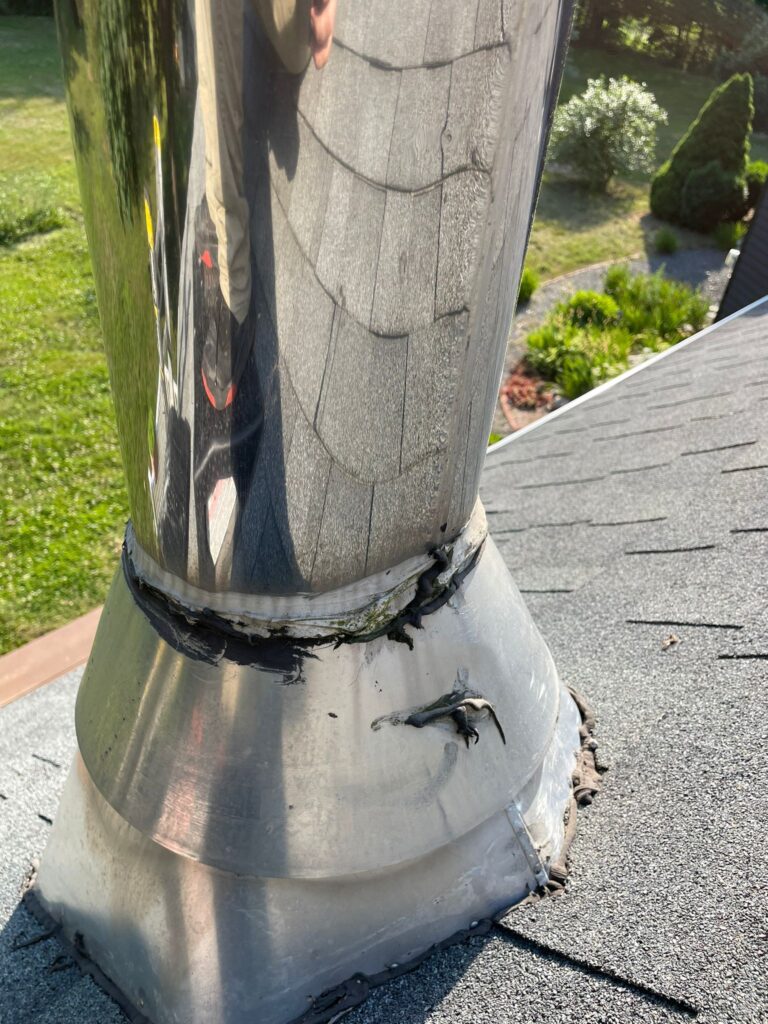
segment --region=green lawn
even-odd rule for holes
[[[82,613],[101,601],[116,564],[127,508],[89,260],[81,216],[54,26],[49,19],[0,18],[0,224],[26,223],[31,234],[16,245],[0,246],[0,313],[4,328],[0,338],[0,548],[4,570],[0,602],[0,652],[6,651]],[[55,222],[62,226],[45,233],[35,233],[37,228]]]
[[[595,195],[579,188],[559,175],[549,172],[544,177],[526,263],[546,279],[593,263],[637,255],[652,246],[653,235],[661,224],[649,215],[649,175],[639,175],[630,181],[618,181],[611,186],[609,195]],[[668,124],[658,131],[657,166],[665,160],[706,99],[717,82],[707,77],[680,72],[633,53],[611,54],[600,51],[572,49],[569,54],[560,97],[561,104],[583,90],[588,78],[601,75],[619,77],[623,74],[645,83],[669,115]],[[676,229],[682,248],[712,244],[707,238],[692,232]],[[768,159],[768,135],[754,135],[752,142],[752,159]]]

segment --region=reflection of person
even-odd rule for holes
[[[206,335],[202,375],[209,401],[218,409],[225,408],[232,400],[248,353],[243,326],[249,311],[251,290],[250,267],[249,212],[244,193],[242,136],[245,99],[243,95],[243,52],[244,6],[249,0],[195,0],[199,97],[205,132],[205,200],[196,218],[197,255],[204,265],[205,297],[201,326]],[[276,54],[287,71],[295,75],[304,71],[311,57],[318,68],[325,66],[330,55],[337,0],[251,0]]]
[[[266,97],[253,88],[253,69],[243,67],[253,29],[263,40],[264,71],[300,75],[312,60],[320,70],[330,57],[337,0],[195,0],[198,95],[204,140],[204,194],[192,220],[194,236],[194,380],[193,472],[198,544],[198,573],[201,584],[212,586],[219,572],[218,558],[226,532],[232,528],[234,510],[244,500],[263,426],[263,404],[254,356],[256,297],[252,299],[250,219],[244,168],[245,120]]]
[[[314,63],[318,70],[322,69],[327,62],[330,55],[333,37],[337,0],[314,0],[310,11],[311,31],[310,46]]]

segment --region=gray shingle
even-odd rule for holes
[[[384,216],[385,192],[368,184],[337,163],[333,170],[316,270],[321,281],[336,303],[346,309],[355,320],[366,325],[370,323],[381,235]]]
[[[312,69],[308,74],[308,88],[302,88],[299,97],[299,108],[308,125],[330,153],[357,173],[380,184],[385,183],[396,106],[400,89],[401,74],[376,68],[349,51],[337,47],[324,70],[319,73]]]
[[[357,5],[339,4],[336,25],[336,38],[344,45],[350,47],[370,61],[394,67],[417,67],[423,65],[430,10],[430,5],[426,3],[393,3],[389,0],[369,0],[362,15]]]
[[[442,132],[446,122],[451,75],[450,65],[431,69],[421,68],[402,72],[387,169],[387,182],[390,186],[412,190],[423,188],[440,181],[442,174]]]
[[[496,125],[499,115],[499,98],[509,66],[509,54],[503,47],[490,50],[481,50],[459,59],[452,64],[451,86],[447,120],[443,134],[443,168],[445,175],[466,168],[491,169],[498,131]]]
[[[329,454],[348,474],[363,481],[372,482],[389,479],[399,473],[407,351],[407,338],[377,338],[339,311],[328,362],[317,420],[317,432]]]
[[[401,458],[401,468],[406,469],[425,456],[446,447],[450,439],[450,432],[454,427],[454,406],[458,395],[461,347],[464,343],[468,318],[465,313],[443,318],[427,328],[415,332],[408,337],[408,358]]]
[[[443,184],[435,309],[435,316],[440,317],[468,307],[478,246],[490,191],[488,178],[480,173],[468,172],[449,177]]]
[[[451,61],[471,51],[474,47],[475,28],[477,17],[478,0],[432,0],[430,12],[424,56],[424,63],[443,62]]]
[[[342,586],[350,580],[364,577],[373,486],[348,475],[334,463],[329,479],[315,561],[312,575],[327,587]]]
[[[437,186],[424,192],[413,194],[388,191],[376,271],[376,282],[370,329],[385,335],[401,335],[431,324],[434,318],[438,241],[441,213],[441,187]]]

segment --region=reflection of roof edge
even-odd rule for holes
[[[474,174],[490,178],[491,174],[490,168],[469,164],[459,166],[438,178],[425,184],[412,188],[408,188],[388,182],[380,182],[373,179],[356,169],[330,147],[318,134],[303,112],[297,107],[297,113],[315,140],[334,162],[342,167],[355,177],[371,187],[380,191],[393,192],[409,195],[417,195],[431,191],[441,186],[447,181],[460,174]]]
[[[364,54],[345,42],[335,33],[334,38],[334,44],[362,61],[379,70],[390,72],[398,72],[411,70],[436,69],[448,66],[462,59],[478,53],[494,50],[509,46],[505,40],[481,45],[449,57],[424,62],[417,64],[409,64],[397,65],[380,58]]]

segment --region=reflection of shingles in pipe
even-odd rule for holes
[[[323,589],[340,581],[327,545],[344,538],[330,518],[342,494],[353,494],[354,523],[362,522],[367,501],[366,565],[416,554],[460,528],[469,513],[481,458],[471,453],[481,443],[500,365],[494,353],[508,316],[516,267],[495,221],[504,221],[507,238],[524,229],[533,183],[526,164],[542,136],[535,105],[546,100],[544,74],[553,57],[545,37],[559,5],[543,4],[533,17],[519,5],[490,0],[447,0],[418,7],[375,0],[364,8],[342,2],[337,13],[338,46],[321,72],[310,63],[302,75],[290,74],[266,37],[262,19],[250,0],[227,0],[229,36],[239,24],[241,51],[218,84],[231,125],[242,124],[226,141],[242,165],[234,191],[247,201],[249,237],[253,355],[232,429],[209,434],[191,396],[200,390],[191,327],[196,305],[186,268],[179,299],[180,418],[193,426],[194,450],[188,469],[180,468],[158,527],[165,561],[181,576],[221,591],[237,580],[241,590]],[[206,93],[201,83],[198,134],[190,165],[188,205],[193,214],[205,194],[201,141]],[[210,490],[231,472],[227,501],[213,506],[233,513],[210,541]],[[520,48],[541,60],[541,80],[531,96]],[[385,537],[384,509],[398,507],[409,528]],[[196,262],[191,214],[184,241],[185,264]],[[265,411],[263,433],[245,413],[255,403]],[[359,566],[361,545],[349,538],[348,566]],[[509,140],[498,121],[503,102],[509,105]],[[183,535],[168,528],[179,517],[189,524]],[[498,297],[502,305],[489,317],[480,311]],[[374,435],[367,426],[374,415],[386,426]],[[311,480],[315,491],[307,502],[298,492]],[[180,452],[190,443],[168,427]],[[152,544],[139,524],[138,541],[150,551]],[[181,477],[196,485],[184,498]]]

